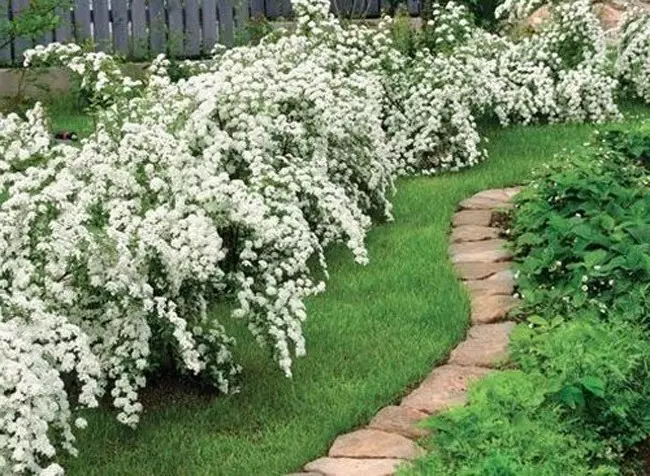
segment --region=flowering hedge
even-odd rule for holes
[[[480,115],[495,115],[503,122],[545,120],[604,120],[619,115],[612,99],[616,82],[605,74],[602,34],[583,0],[576,11],[561,2],[553,7],[557,21],[540,34],[517,42],[481,31],[467,20],[467,9],[451,4],[438,7],[410,53],[395,47],[396,23],[386,18],[377,29],[342,25],[328,14],[328,0],[298,0],[293,3],[298,23],[296,32],[266,38],[260,45],[215,51],[211,64],[186,64],[187,78],[172,82],[165,57],[155,59],[144,82],[123,75],[113,57],[100,53],[86,54],[78,46],[52,44],[26,53],[26,65],[60,62],[75,74],[98,119],[95,132],[77,147],[52,143],[40,105],[22,119],[15,114],[0,118],[0,186],[8,192],[0,208],[0,367],[0,471],[59,473],[55,445],[74,453],[71,399],[79,406],[92,407],[108,391],[122,423],[135,427],[142,409],[137,397],[149,374],[164,364],[205,379],[223,392],[236,392],[239,367],[233,356],[234,340],[223,325],[232,319],[244,320],[260,344],[265,345],[288,377],[294,357],[304,354],[305,298],[324,289],[314,269],[328,270],[323,249],[333,242],[345,243],[358,263],[368,262],[364,239],[373,217],[391,218],[390,197],[396,175],[430,173],[470,166],[484,158],[475,119]]]
[[[650,13],[632,9],[626,13],[622,21],[617,64],[617,71],[621,81],[639,97],[646,102],[650,102]]]

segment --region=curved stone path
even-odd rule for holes
[[[468,383],[485,375],[507,358],[507,350],[509,335],[515,324],[505,320],[509,311],[517,304],[517,299],[513,297],[515,282],[510,266],[511,254],[504,248],[505,240],[500,238],[501,232],[495,219],[494,211],[511,207],[510,201],[519,191],[518,187],[483,191],[460,203],[460,210],[454,215],[450,247],[451,258],[461,279],[467,287],[471,297],[471,326],[465,340],[452,351],[447,363],[434,369],[428,377],[396,406],[387,406],[378,412],[367,427],[339,436],[334,442],[327,455],[305,465],[304,472],[288,476],[388,476],[394,474],[398,466],[424,454],[424,450],[417,444],[417,439],[428,433],[417,425],[422,420],[451,406],[465,404]]]

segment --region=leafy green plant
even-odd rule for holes
[[[267,38],[275,31],[270,21],[263,16],[255,16],[248,19],[243,27],[236,31],[235,40],[235,44],[238,46],[255,45],[259,44],[262,38]]]
[[[646,172],[616,150],[605,149],[592,156],[573,158],[569,164],[547,170],[517,201],[518,210],[512,228],[514,254],[519,258],[520,288],[526,299],[524,312],[542,305],[557,312],[569,315],[579,309],[590,309],[606,315],[609,309],[620,307],[628,309],[626,315],[630,316],[630,298],[638,294],[638,318],[646,313],[644,284],[650,276],[650,190],[643,185],[647,179]]]
[[[620,316],[610,316],[611,323],[587,315],[571,321],[558,318],[549,321],[537,316],[528,320],[529,325],[518,325],[511,340],[511,354],[513,359],[524,372],[540,373],[549,379],[559,389],[552,398],[564,406],[568,415],[573,418],[578,417],[581,424],[598,434],[601,439],[610,441],[615,449],[629,448],[650,435],[650,348],[646,329],[641,325],[628,322]]]
[[[45,33],[54,29],[60,20],[57,10],[62,10],[71,7],[71,0],[30,0],[27,7],[11,19],[0,18],[0,49],[12,43],[16,39],[22,37],[28,38],[32,41]]]
[[[431,444],[434,450],[425,458],[418,461],[413,469],[405,474],[482,475],[517,476],[554,476],[559,474],[576,475],[602,475],[617,474],[615,467],[605,462],[592,463],[596,456],[604,451],[603,444],[591,435],[575,433],[571,423],[563,418],[562,406],[551,399],[555,388],[549,387],[547,378],[538,374],[527,374],[521,371],[508,371],[493,374],[482,380],[470,390],[468,406],[455,409],[433,418],[428,424],[435,432]]]

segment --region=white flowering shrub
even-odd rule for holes
[[[432,51],[442,51],[449,52],[459,45],[466,43],[471,37],[477,29],[474,24],[470,12],[466,6],[451,1],[441,4],[437,2],[432,5],[431,17],[424,26],[423,31],[424,44]]]
[[[78,83],[79,93],[88,103],[91,108],[102,108],[110,105],[119,100],[127,100],[135,95],[139,88],[143,87],[142,81],[133,79],[122,73],[118,61],[112,56],[103,52],[88,52],[76,44],[51,43],[46,46],[38,45],[24,53],[23,67],[63,66],[68,69]]]
[[[617,73],[621,81],[635,94],[646,102],[650,102],[650,13],[636,9],[629,9],[621,23],[618,55],[617,62]]]
[[[494,56],[495,75],[502,83],[503,92],[495,100],[497,114],[503,123],[515,121],[527,123],[542,119],[554,122],[571,121],[578,122],[591,121],[600,122],[619,118],[620,114],[615,103],[616,80],[608,73],[604,34],[590,0],[505,0],[497,10],[497,15],[514,22],[546,4],[549,9],[549,19],[540,32],[516,41]],[[477,38],[481,45],[491,43],[485,41],[485,34]]]
[[[0,132],[0,167],[8,196],[0,207],[0,314],[3,327],[0,362],[17,371],[3,373],[0,418],[8,436],[0,439],[0,463],[13,471],[39,471],[54,452],[50,438],[72,445],[70,390],[80,388],[79,405],[93,406],[101,394],[109,391],[121,422],[134,426],[142,409],[137,397],[150,369],[160,364],[160,356],[169,356],[178,370],[206,378],[223,392],[234,391],[239,367],[232,357],[233,342],[221,324],[229,319],[244,319],[257,339],[268,347],[284,372],[291,376],[292,357],[306,352],[301,326],[305,317],[304,298],[323,289],[312,275],[314,262],[326,267],[323,248],[331,242],[344,241],[361,264],[368,260],[364,238],[374,213],[390,217],[389,197],[394,172],[382,123],[383,106],[380,79],[367,71],[332,72],[332,52],[313,43],[308,35],[291,35],[262,48],[235,48],[223,54],[213,70],[174,83],[164,74],[165,59],[155,61],[149,83],[133,99],[115,103],[101,113],[97,130],[78,147],[52,145],[39,107],[23,122],[14,115],[4,118]],[[218,314],[210,309],[215,300],[231,304],[231,315]],[[22,432],[26,423],[35,426],[35,431]]]

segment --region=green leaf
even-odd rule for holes
[[[605,398],[605,384],[600,378],[593,376],[587,376],[580,379],[581,385],[588,391],[594,395],[601,398]]]
[[[528,317],[527,321],[532,324],[541,327],[547,327],[548,325],[548,321],[540,316],[538,315],[530,315],[532,316]]]
[[[584,395],[582,389],[574,385],[567,385],[562,388],[558,393],[558,397],[560,401],[568,406],[573,409],[579,408],[584,406],[585,402]]]
[[[602,265],[606,260],[608,256],[608,252],[604,250],[600,249],[600,250],[593,251],[585,253],[584,258],[585,265],[590,269],[597,265]]]

